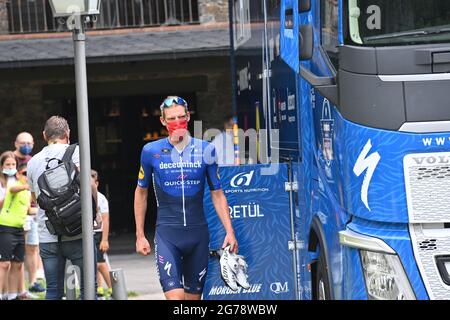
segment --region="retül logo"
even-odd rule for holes
[[[254,170],[250,171],[252,172],[246,173],[240,173],[234,176],[231,180],[230,185],[235,188],[245,186],[249,186],[251,182],[254,172]]]

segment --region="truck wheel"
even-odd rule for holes
[[[326,268],[326,264],[323,251],[321,251],[319,259],[316,264],[316,273],[314,281],[314,293],[315,291],[314,300],[330,300],[330,288]]]

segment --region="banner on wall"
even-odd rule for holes
[[[210,257],[207,277],[203,294],[203,298],[207,300],[282,300],[295,299],[293,261],[292,252],[288,248],[288,243],[291,239],[290,213],[289,206],[289,193],[285,191],[285,184],[288,180],[287,165],[280,164],[275,174],[264,175],[262,169],[269,165],[252,165],[223,167],[219,169],[223,189],[229,205],[233,225],[239,245],[239,254],[243,255],[248,265],[248,280],[251,286],[247,290],[239,287],[238,291],[232,291],[221,278],[219,257]],[[205,190],[204,206],[210,232],[210,250],[220,249],[225,236],[225,232],[212,204],[209,190]]]

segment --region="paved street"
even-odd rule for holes
[[[160,300],[165,298],[162,292],[156,272],[155,259],[153,254],[149,256],[145,257],[135,254],[120,254],[118,255],[110,255],[109,257],[112,269],[122,268],[124,271],[126,282],[127,291],[132,291],[138,294],[139,296],[131,299]]]
[[[157,275],[156,270],[155,258],[153,252],[149,256],[145,257],[139,255],[135,253],[134,235],[124,235],[110,240],[111,249],[109,255],[110,264],[112,269],[116,269],[120,268],[124,270],[127,292],[134,291],[138,296],[129,299],[144,300],[159,300],[164,299]],[[148,237],[149,241],[153,237]]]

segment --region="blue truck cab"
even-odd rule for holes
[[[291,260],[275,279],[264,283],[271,273],[267,271],[260,281],[267,291],[261,290],[260,295],[246,296],[241,292],[234,298],[267,299],[450,299],[450,1],[442,0],[231,0],[232,65],[235,79],[234,112],[240,128],[268,131],[258,148],[258,154],[267,153],[266,161],[258,157],[257,162],[279,163],[284,186],[279,189],[287,206],[264,207],[279,212],[271,218],[276,222],[286,212],[287,218],[283,217],[289,239],[280,247]],[[249,260],[249,281],[258,268],[258,258],[264,251],[256,244],[245,246],[239,219],[235,219],[238,237]],[[244,165],[222,169],[224,177],[248,174],[256,169],[255,165]],[[290,273],[289,281],[275,280]],[[213,268],[208,288],[212,287],[214,272]],[[216,297],[206,290],[205,298]],[[280,296],[281,292],[287,292],[291,295]]]

